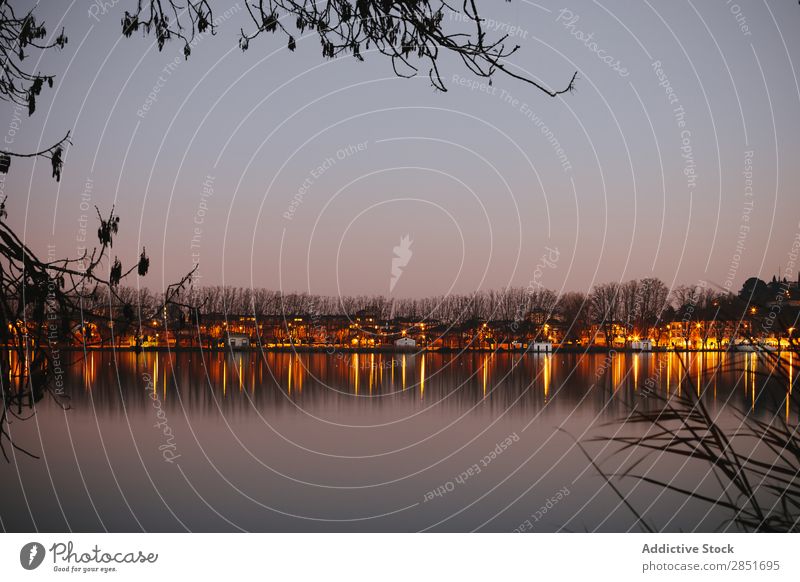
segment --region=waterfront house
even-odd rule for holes
[[[413,338],[407,337],[402,337],[395,340],[394,343],[395,347],[402,348],[413,348],[416,346],[416,342]]]
[[[552,353],[553,349],[553,344],[549,341],[533,341],[528,346],[528,351],[535,353]]]
[[[228,332],[223,338],[223,347],[234,349],[248,349],[250,346],[250,339],[248,335],[242,333]]]
[[[649,339],[638,339],[632,341],[630,345],[631,349],[639,351],[648,352],[652,351],[653,347],[653,342]]]

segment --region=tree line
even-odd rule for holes
[[[457,324],[479,321],[522,322],[535,313],[546,319],[559,320],[577,332],[594,323],[604,326],[625,325],[633,329],[644,330],[689,310],[698,315],[737,299],[702,282],[694,285],[680,285],[670,290],[662,280],[650,277],[623,282],[609,282],[596,285],[587,292],[571,291],[560,293],[546,288],[514,287],[496,290],[482,290],[467,294],[453,294],[416,298],[394,298],[381,295],[359,295],[337,296],[233,286],[208,286],[183,289],[166,308],[164,316],[171,320],[182,319],[191,320],[193,313],[203,317],[216,316],[261,318],[279,316],[314,318],[330,316],[356,317],[362,313],[381,320],[399,319]],[[99,290],[94,299],[99,307],[104,305],[113,311],[151,313],[159,305],[164,305],[164,296],[145,288],[119,287],[112,298]]]

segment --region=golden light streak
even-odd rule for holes
[[[425,356],[424,352],[421,356],[420,384],[420,398],[423,399],[424,397],[425,372]]]
[[[484,355],[483,362],[482,367],[483,365],[483,372],[482,376],[483,382],[483,395],[485,399],[487,391],[488,369],[488,356]]]
[[[353,358],[354,374],[354,382],[355,394],[358,394],[360,378],[359,377],[359,354],[355,353]]]
[[[788,424],[790,412],[790,402],[792,393],[793,375],[793,353],[789,351],[789,360],[788,364],[789,368],[788,373],[789,384],[788,387],[788,391],[786,399],[786,420]]]
[[[756,384],[755,373],[757,352],[752,352],[747,356],[750,361],[750,373],[751,395],[751,410],[754,409],[755,401]]]
[[[301,393],[303,388],[305,366],[304,366],[300,355],[299,354],[295,361],[295,364],[297,368],[297,391]]]
[[[368,388],[371,395],[373,388],[373,378],[375,366],[374,361],[374,353],[370,353],[370,364],[369,381]]]
[[[546,402],[549,395],[550,386],[551,378],[551,366],[552,362],[551,359],[552,355],[546,354],[544,357],[544,367],[543,371],[544,387],[544,397]]]
[[[90,367],[89,382],[87,385],[87,390],[91,390],[92,385],[96,378],[96,372],[95,367],[94,354],[92,353],[90,357]],[[25,368],[26,373],[28,369],[27,352],[26,354]]]
[[[705,355],[700,355],[698,354],[695,359],[696,360],[697,374],[697,395],[700,396],[701,392],[701,381],[702,363],[702,359]]]
[[[745,369],[743,373],[744,386],[744,390],[745,398],[748,394],[748,386],[749,374],[748,376],[749,368],[749,357],[745,355]]]
[[[670,384],[671,374],[672,360],[673,352],[669,352],[667,359],[667,367],[666,388],[668,397],[670,393]]]

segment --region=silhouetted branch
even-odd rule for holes
[[[69,366],[60,348],[86,344],[100,326],[106,326],[113,336],[114,328],[130,326],[136,316],[133,306],[119,294],[119,283],[135,272],[139,276],[147,275],[149,260],[144,249],[131,267],[125,269],[117,256],[110,262],[110,252],[121,221],[113,209],[104,217],[98,209],[98,246],[76,258],[42,259],[23,242],[6,221],[7,215],[4,199],[0,204],[0,347],[0,378],[3,402],[0,418],[0,450],[8,458],[2,442],[6,438],[16,450],[34,456],[14,443],[7,429],[10,415],[19,419],[23,409],[30,409],[49,392],[61,406],[66,398],[58,371]],[[161,302],[143,317],[150,318],[159,316],[176,296],[185,290],[195,270],[168,287]],[[100,274],[102,266],[108,268],[107,275]]]
[[[328,0],[324,2],[309,0],[259,0],[245,4],[253,26],[253,30],[240,29],[239,47],[246,51],[253,40],[265,33],[280,33],[286,38],[287,48],[293,52],[298,44],[295,36],[308,32],[318,37],[323,58],[333,58],[347,53],[359,60],[364,60],[365,51],[374,50],[390,59],[393,70],[397,76],[407,78],[417,74],[421,66],[426,66],[433,88],[446,91],[439,67],[440,58],[443,53],[455,54],[474,75],[491,80],[498,71],[533,86],[552,97],[573,91],[577,77],[575,71],[566,87],[553,89],[530,77],[512,71],[507,61],[521,46],[508,44],[509,35],[488,41],[475,0],[464,0],[461,11],[452,7],[444,0]],[[160,51],[170,39],[179,38],[184,44],[184,55],[188,58],[191,52],[190,42],[198,35],[208,30],[214,35],[215,28],[212,10],[206,1],[154,0],[138,0],[136,11],[126,12],[122,20],[123,35],[130,37],[137,30],[155,34]],[[470,32],[450,31],[444,21],[446,16],[457,17],[471,27]],[[294,31],[285,24],[287,19],[294,20]]]
[[[0,100],[8,102],[19,107],[25,107],[29,116],[35,112],[38,98],[45,84],[52,88],[55,76],[29,72],[23,65],[30,49],[47,50],[55,48],[62,49],[68,41],[63,31],[51,42],[42,42],[47,36],[47,31],[43,23],[37,22],[33,8],[22,16],[18,16],[8,0],[0,0],[0,59],[2,63],[0,71]],[[70,142],[68,133],[60,141],[39,152],[26,154],[8,151],[0,152],[0,173],[8,173],[12,157],[45,157],[51,161],[54,179],[60,180],[64,145]]]

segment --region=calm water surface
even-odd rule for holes
[[[684,354],[693,381],[685,379],[679,354],[558,355],[486,354],[339,354],[177,353],[96,353],[71,368],[66,388],[70,410],[63,410],[49,398],[39,403],[35,417],[10,425],[16,440],[42,456],[38,461],[17,454],[1,468],[4,495],[0,498],[0,519],[5,530],[82,531],[511,531],[527,520],[534,531],[624,531],[636,527],[631,515],[575,445],[574,439],[645,433],[647,427],[620,424],[634,403],[641,408],[658,406],[648,391],[666,396],[702,387],[703,397],[722,424],[733,430],[740,422],[736,409],[770,420],[779,415],[796,424],[798,411],[785,408],[785,386],[767,383],[755,354]],[[726,514],[630,479],[619,483],[631,501],[655,525],[666,530],[718,529]],[[707,466],[664,455],[649,457],[641,466],[650,476],[693,488],[716,490]],[[586,446],[609,473],[640,457],[614,454],[614,446],[597,441]]]

